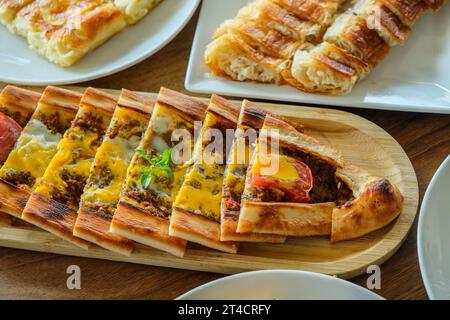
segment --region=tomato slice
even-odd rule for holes
[[[311,170],[306,164],[299,160],[291,158],[290,157],[288,163],[284,162],[283,165],[288,165],[293,167],[297,173],[297,177],[292,179],[282,179],[273,175],[262,175],[258,173],[254,173],[252,177],[251,184],[252,186],[264,189],[276,189],[285,193],[288,199],[288,201],[298,203],[306,203],[310,202],[310,198],[309,193],[313,186],[313,178]],[[280,167],[279,170],[284,169]]]
[[[4,114],[0,112],[0,164],[2,164],[7,158],[9,154],[14,147],[15,143],[19,137],[22,129],[14,120]]]

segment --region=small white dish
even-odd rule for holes
[[[356,85],[352,93],[347,96],[336,97],[310,94],[304,93],[291,87],[253,83],[244,83],[213,77],[204,62],[204,52],[207,45],[211,42],[213,33],[222,22],[235,16],[240,8],[250,1],[246,0],[209,0],[203,2],[191,53],[185,84],[186,89],[192,92],[209,94],[214,93],[230,96],[305,103],[391,110],[438,113],[450,113],[450,72],[448,72],[448,63],[450,59],[450,5],[446,5],[438,14],[426,14],[414,28],[411,38],[407,41],[406,45],[393,48],[390,53],[380,65],[369,75],[367,79]]]
[[[26,40],[9,32],[6,27],[0,24],[0,37],[1,41],[0,52],[0,81],[13,84],[28,85],[56,85],[69,84],[96,79],[115,73],[130,67],[142,61],[155,53],[172,40],[183,28],[191,18],[199,4],[201,0],[165,0],[134,26],[129,26],[94,51],[90,53],[70,68],[62,68],[48,61],[29,48]]]
[[[432,179],[424,197],[420,213],[418,225],[418,252],[420,267],[424,284],[430,299],[446,300],[450,299],[450,154],[437,171]]]
[[[196,288],[177,298],[177,300],[383,300],[382,297],[366,289],[344,280],[322,274],[303,271],[283,270],[265,270],[238,274],[216,280]]]

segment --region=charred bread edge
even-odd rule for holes
[[[246,201],[243,206],[240,217],[237,232],[259,232],[273,234],[279,234],[287,236],[304,236],[331,235],[332,210],[336,207],[335,203],[302,204],[300,203],[270,203]],[[310,219],[306,224],[296,225],[299,219],[306,214],[313,215],[317,219],[316,223],[310,223]],[[289,216],[284,219],[280,218],[286,215],[285,214]],[[296,217],[288,217],[294,215]]]
[[[211,248],[221,251],[234,254],[237,253],[238,244],[233,242],[220,242],[220,224],[212,220],[198,214],[191,213],[179,208],[174,208],[173,211],[169,228],[169,235],[182,238],[205,246]]]
[[[167,106],[172,109],[178,110],[182,114],[187,116],[195,121],[202,121],[204,118],[204,114],[208,106],[202,102],[195,99],[191,97],[169,89],[162,87],[161,88],[157,99],[157,103]]]
[[[63,239],[68,241],[83,249],[88,250],[91,245],[89,242],[74,236],[72,228],[77,217],[77,212],[65,205],[48,198],[33,191],[26,205],[22,214],[22,219],[35,225],[49,232],[54,233]],[[53,218],[57,216],[57,220]]]
[[[116,209],[121,212],[121,216],[115,216],[114,222],[110,226],[110,231],[121,236],[131,239],[137,242],[172,254],[178,257],[183,257],[186,249],[186,240],[169,236],[169,220],[158,216],[149,214],[146,210],[127,202],[121,201]],[[137,221],[137,223],[133,225],[129,221]]]
[[[81,206],[78,211],[75,225],[73,231],[73,235],[77,237],[96,244],[109,250],[128,256],[130,256],[134,248],[134,244],[131,240],[115,236],[116,239],[111,239],[111,237],[105,237],[103,232],[104,230],[109,231],[110,223],[113,217],[88,207]],[[85,221],[87,217],[87,224]]]

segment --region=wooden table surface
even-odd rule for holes
[[[129,264],[39,253],[4,248],[0,248],[0,299],[167,299],[173,299],[191,289],[210,281],[223,277],[223,275]],[[412,162],[418,177],[421,199],[433,175],[441,163],[450,153],[450,115],[441,115],[379,111],[361,109],[337,108],[346,111],[352,112],[372,121],[386,130],[402,145]],[[121,73],[80,85],[116,89],[124,88],[157,93],[161,85],[184,92],[184,79],[198,15],[196,15],[178,37],[158,53],[141,63]],[[427,295],[423,285],[418,262],[416,240],[417,220],[405,243],[393,257],[381,266],[381,289],[375,292],[388,299],[426,299]],[[82,290],[68,290],[66,284],[67,276],[66,271],[69,265],[78,265],[81,269]],[[368,276],[362,276],[352,279],[354,283],[365,286]]]

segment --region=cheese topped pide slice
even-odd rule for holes
[[[82,98],[78,112],[71,126],[66,132],[58,145],[58,151],[52,159],[43,176],[29,200],[22,214],[23,219],[85,249],[90,245],[84,240],[73,236],[73,228],[75,224],[79,202],[98,148],[101,144],[113,114],[117,101],[115,97],[93,88],[88,88]]]

